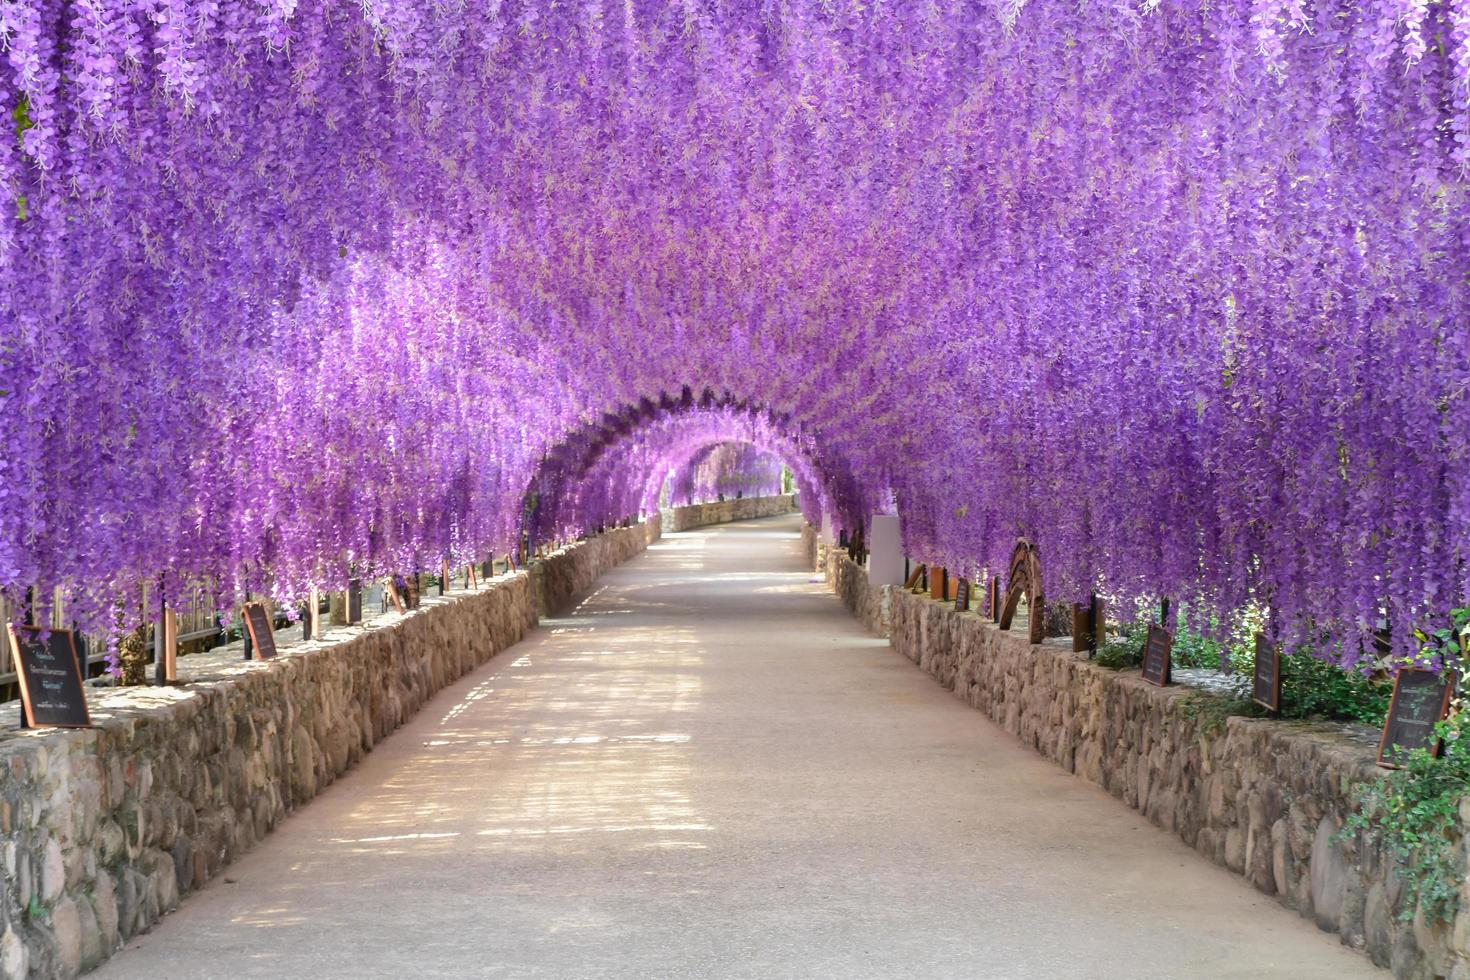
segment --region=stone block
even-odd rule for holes
[[[1423,975],[1419,968],[1423,960],[1413,929],[1400,929],[1390,953],[1389,968],[1395,976],[1401,978],[1412,977],[1416,978]]]
[[[1387,899],[1386,890],[1382,882],[1374,882],[1369,888],[1365,897],[1363,919],[1363,931],[1365,950],[1376,965],[1387,966],[1390,960],[1394,938],[1393,914]]]
[[[1450,949],[1452,926],[1438,921],[1429,922],[1420,911],[1414,917],[1411,924],[1416,943],[1422,955],[1424,968],[1433,976],[1444,976],[1449,973],[1454,958]]]
[[[1293,859],[1288,844],[1289,828],[1286,820],[1282,818],[1275,821],[1271,828],[1272,869],[1274,892],[1289,895],[1292,889],[1292,876],[1291,871]]]
[[[7,928],[0,938],[0,972],[3,972],[5,980],[25,980],[29,974],[29,958],[26,946],[15,929]]]
[[[72,898],[68,897],[60,900],[51,911],[51,930],[57,958],[63,975],[73,976],[80,972],[82,965],[82,926],[77,904]]]
[[[94,882],[93,905],[104,950],[108,952],[116,948],[120,940],[118,903],[112,876],[107,871],[99,871]]]
[[[1323,816],[1318,824],[1311,852],[1310,876],[1313,913],[1320,927],[1334,932],[1338,930],[1347,888],[1349,872],[1340,847],[1332,841],[1339,827],[1329,817]]]
[[[1224,852],[1225,864],[1232,872],[1243,873],[1245,865],[1245,852],[1246,834],[1238,827],[1229,827],[1225,833],[1225,847]]]
[[[52,837],[48,837],[42,849],[40,901],[48,905],[56,901],[62,893],[66,883],[66,873],[62,850],[58,841]]]
[[[86,971],[95,968],[111,952],[111,948],[104,948],[101,928],[93,904],[85,899],[78,899],[75,904],[80,929],[80,954],[81,970]]]

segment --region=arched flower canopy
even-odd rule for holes
[[[897,505],[912,555],[951,566],[1001,566],[1019,534],[1041,547],[1051,595],[1172,596],[1220,613],[1268,601],[1287,636],[1334,636],[1349,658],[1380,617],[1416,625],[1470,595],[1470,323],[1466,272],[1470,267],[1470,14],[1465,0],[1180,0],[882,3],[851,0],[514,0],[452,5],[432,0],[12,0],[0,7],[0,99],[14,125],[0,152],[0,585],[63,587],[84,626],[111,626],[116,599],[209,576],[227,599],[247,586],[283,597],[421,561],[482,556],[515,540],[540,462],[608,412],[666,391],[730,392],[769,413],[811,466],[809,488],[848,515]],[[629,508],[675,441],[563,488],[548,521],[575,525]]]
[[[670,504],[678,505],[710,501],[725,496],[767,496],[782,493],[783,462],[778,456],[750,442],[736,441],[723,441],[699,446],[674,463],[670,471]],[[656,487],[661,488],[662,482],[655,474]]]
[[[659,490],[670,469],[680,470],[705,451],[737,441],[771,456],[790,461],[806,515],[816,522],[830,512],[854,527],[863,520],[863,504],[845,460],[823,451],[794,428],[789,418],[775,415],[728,394],[717,395],[707,390],[697,399],[686,386],[677,398],[664,394],[656,401],[646,398],[580,428],[554,447],[540,463],[527,495],[527,530],[536,541],[567,536],[657,510]]]

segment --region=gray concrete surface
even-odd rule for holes
[[[801,565],[795,516],[676,534],[606,576],[583,603],[453,687],[257,849],[98,971],[103,978],[229,977],[1334,977],[1382,976],[1367,961],[1094,788],[1036,756],[865,633]]]

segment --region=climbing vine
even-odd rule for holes
[[[1417,908],[1429,918],[1450,922],[1459,908],[1465,869],[1459,865],[1456,849],[1465,829],[1461,819],[1462,805],[1470,796],[1470,718],[1463,709],[1465,700],[1464,669],[1470,665],[1470,608],[1454,608],[1447,625],[1433,631],[1416,630],[1416,637],[1423,646],[1418,662],[1454,670],[1461,679],[1449,718],[1435,727],[1443,749],[1437,754],[1425,749],[1415,749],[1398,760],[1402,768],[1364,786],[1359,793],[1359,810],[1347,820],[1343,831],[1365,831],[1380,834],[1400,870],[1404,891],[1399,913],[1405,920],[1413,917]]]
[[[1411,919],[1418,908],[1428,918],[1450,922],[1458,909],[1464,873],[1456,858],[1456,846],[1464,829],[1460,822],[1461,806],[1470,790],[1470,741],[1464,740],[1468,728],[1461,715],[1438,725],[1438,735],[1445,740],[1445,751],[1439,756],[1418,748],[1402,758],[1402,767],[1360,790],[1358,811],[1345,823],[1345,830],[1380,834],[1397,866],[1404,889],[1400,907],[1400,918]]]

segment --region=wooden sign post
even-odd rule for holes
[[[998,575],[991,574],[988,580],[987,595],[988,614],[992,623],[999,623],[1001,614],[1003,601],[1001,583]]]
[[[254,654],[246,659],[268,660],[276,656],[277,650],[274,642],[273,625],[271,617],[263,603],[257,602],[248,602],[242,608],[242,614]]]
[[[1269,710],[1274,718],[1280,714],[1283,673],[1282,668],[1282,651],[1280,645],[1271,643],[1265,634],[1261,633],[1255,637],[1255,652],[1252,691],[1252,700]]]
[[[1104,601],[1092,592],[1087,603],[1072,603],[1072,626],[1073,652],[1087,652],[1090,659],[1095,656],[1105,634]]]
[[[970,593],[971,585],[968,579],[962,577],[958,579],[955,591],[954,607],[956,612],[965,612],[969,610],[970,606]]]
[[[1145,681],[1160,687],[1169,686],[1171,678],[1172,632],[1160,626],[1150,623],[1142,657],[1142,676]]]
[[[931,599],[943,601],[947,597],[948,579],[947,569],[940,567],[931,572],[929,576],[929,594]]]
[[[394,575],[389,575],[385,581],[386,592],[398,614],[403,616],[405,613],[404,603],[399,593],[397,584],[398,576]]]
[[[1454,686],[1453,674],[1444,676],[1428,671],[1404,667],[1396,676],[1391,700],[1380,743],[1377,761],[1380,767],[1400,769],[1402,756],[1415,749],[1424,748],[1437,756],[1442,744],[1435,731],[1436,724],[1444,719],[1449,707]]]
[[[1089,603],[1072,603],[1072,652],[1093,652],[1096,648],[1095,604],[1096,600],[1095,595]]]
[[[309,591],[308,597],[306,621],[304,625],[304,638],[308,640],[321,640],[323,632],[322,628],[320,606],[320,591],[313,586]]]
[[[9,635],[22,701],[21,727],[90,727],[90,718],[85,696],[80,658],[77,652],[74,633],[70,630],[9,624]]]
[[[1005,597],[1002,604],[998,624],[1001,630],[1009,631],[1022,598],[1026,597],[1028,605],[1028,640],[1034,644],[1041,643],[1045,636],[1045,609],[1046,605],[1037,549],[1024,538],[1019,540],[1013,552]]]
[[[361,580],[354,578],[349,581],[347,592],[347,603],[346,617],[348,625],[363,622],[363,594]]]
[[[164,606],[160,619],[154,623],[154,646],[155,684],[162,687],[177,681],[177,618],[172,609]]]

